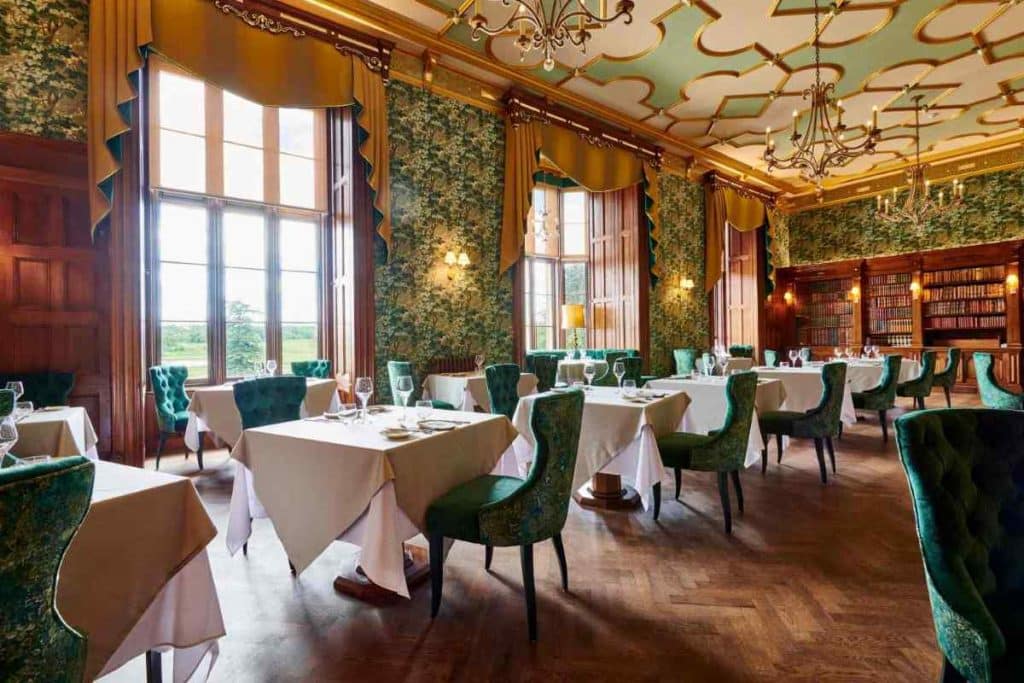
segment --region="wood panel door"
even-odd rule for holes
[[[639,193],[635,187],[619,191],[589,194],[590,258],[591,323],[588,333],[588,346],[594,348],[641,348],[641,275],[640,271],[641,235]]]
[[[726,256],[725,308],[726,314],[726,338],[729,344],[745,344],[756,346],[758,334],[758,312],[760,303],[758,269],[758,247],[762,230],[756,230],[741,232],[730,227],[726,230],[728,242]]]

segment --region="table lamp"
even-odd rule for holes
[[[561,307],[561,330],[572,330],[572,338],[571,347],[574,352],[573,356],[579,352],[579,345],[576,330],[585,327],[585,319],[584,306],[580,304],[563,304]]]

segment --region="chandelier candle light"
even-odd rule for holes
[[[873,107],[872,119],[864,124],[866,136],[856,144],[847,144],[843,138],[847,128],[843,122],[843,108],[841,100],[835,101],[836,121],[833,125],[830,111],[833,107],[835,83],[822,83],[821,73],[819,4],[814,0],[814,45],[815,83],[803,92],[804,100],[810,98],[811,104],[804,133],[799,132],[800,112],[793,110],[793,131],[790,137],[793,149],[789,156],[783,157],[775,155],[775,144],[770,127],[766,128],[764,159],[768,166],[769,172],[775,168],[800,170],[802,176],[820,186],[824,178],[828,176],[831,168],[843,167],[862,155],[873,153],[881,134],[878,124],[878,106]],[[834,7],[829,15],[834,17],[836,11]]]
[[[544,55],[543,68],[549,72],[555,67],[554,55],[556,50],[565,46],[567,42],[577,46],[585,55],[587,42],[593,37],[587,27],[588,22],[599,24],[608,24],[624,17],[624,24],[631,24],[633,19],[632,12],[635,6],[633,0],[617,0],[615,12],[609,15],[601,8],[595,13],[586,6],[586,0],[556,0],[545,7],[543,0],[486,0],[507,7],[516,6],[507,19],[497,27],[491,27],[487,19],[479,9],[483,0],[476,0],[474,14],[470,20],[473,40],[479,40],[482,33],[491,36],[517,31],[516,45],[520,51],[521,62],[531,50],[542,50]]]

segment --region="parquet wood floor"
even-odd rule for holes
[[[779,467],[773,460],[765,477],[756,467],[742,473],[747,513],[734,518],[734,536],[725,537],[714,475],[685,473],[681,502],[666,500],[658,524],[646,513],[594,512],[572,505],[564,536],[570,571],[570,594],[560,591],[556,558],[550,543],[536,549],[540,642],[531,647],[527,638],[518,551],[497,548],[492,573],[483,571],[483,548],[457,543],[446,564],[444,601],[438,619],[429,619],[429,585],[418,590],[411,600],[377,608],[335,594],[331,583],[346,546],[336,544],[296,580],[290,576],[284,554],[268,520],[257,521],[248,557],[228,557],[223,540],[233,471],[224,451],[208,452],[206,473],[196,474],[194,459],[164,458],[164,470],[192,476],[221,533],[209,548],[228,630],[212,681],[862,681],[935,681],[940,667],[905,478],[892,441],[884,448],[876,418],[848,429],[837,445],[839,474],[822,487],[811,444],[797,441]],[[132,663],[110,680],[141,680],[141,668]],[[958,396],[958,405],[976,405],[975,397]]]

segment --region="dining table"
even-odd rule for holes
[[[53,406],[37,409],[15,420],[19,437],[14,450],[20,457],[47,455],[56,458],[81,455],[94,461],[98,459],[97,448],[98,439],[93,425],[85,409],[77,406]]]
[[[344,592],[362,577],[382,590],[409,598],[411,577],[423,578],[422,562],[409,563],[404,543],[424,531],[426,511],[431,502],[458,485],[494,471],[517,433],[504,415],[457,411],[433,411],[433,415],[418,419],[414,409],[378,405],[369,416],[348,422],[322,417],[313,417],[245,430],[230,453],[236,464],[226,541],[232,555],[246,544],[251,534],[253,518],[269,518],[296,574],[300,574],[336,540],[359,546],[357,565],[343,568],[334,586]],[[398,441],[385,435],[386,430],[397,428],[405,419],[412,433]]]
[[[90,506],[62,561],[56,588],[56,606],[67,623],[86,636],[85,681],[109,674],[142,654],[159,667],[160,652],[173,649],[173,681],[205,680],[216,662],[219,650],[218,640],[226,631],[206,548],[218,532],[189,478],[101,461],[95,463],[95,476]]]
[[[861,358],[844,361],[847,365],[847,380],[853,393],[862,392],[877,386],[881,380],[884,368],[884,358]],[[898,379],[900,383],[915,379],[920,373],[920,364],[917,360],[902,357]]]
[[[752,358],[742,357],[729,357],[726,362],[724,370],[724,375],[728,375],[734,372],[746,371],[751,369],[754,363]],[[702,372],[703,368],[703,359],[699,356],[695,361],[695,368],[698,372]]]
[[[608,364],[604,360],[590,359],[562,359],[557,363],[556,378],[557,383],[571,384],[576,381],[585,382],[584,368],[589,364],[592,364],[594,368],[594,378],[602,377],[608,371]]]
[[[482,372],[457,372],[453,373],[435,373],[427,375],[423,383],[423,399],[433,399],[446,402],[463,411],[472,412],[479,407],[482,412],[490,412],[490,400],[486,382],[486,375]],[[536,392],[538,379],[534,373],[522,372],[518,384],[518,394],[520,397]]]
[[[805,412],[820,405],[824,390],[822,378],[822,364],[797,367],[755,367],[754,370],[761,379],[777,379],[784,384],[785,398],[781,410]],[[848,377],[843,389],[841,415],[841,422],[848,426],[856,425],[856,414],[852,398],[851,384]]]
[[[217,443],[224,443],[231,447],[236,443],[242,431],[241,417],[234,400],[233,383],[229,382],[224,384],[198,387],[193,390],[187,410],[188,420],[184,437],[186,446],[193,451],[198,450],[200,433],[209,433]],[[336,379],[307,378],[307,393],[300,409],[300,416],[320,415],[326,412],[337,412],[340,407]]]

